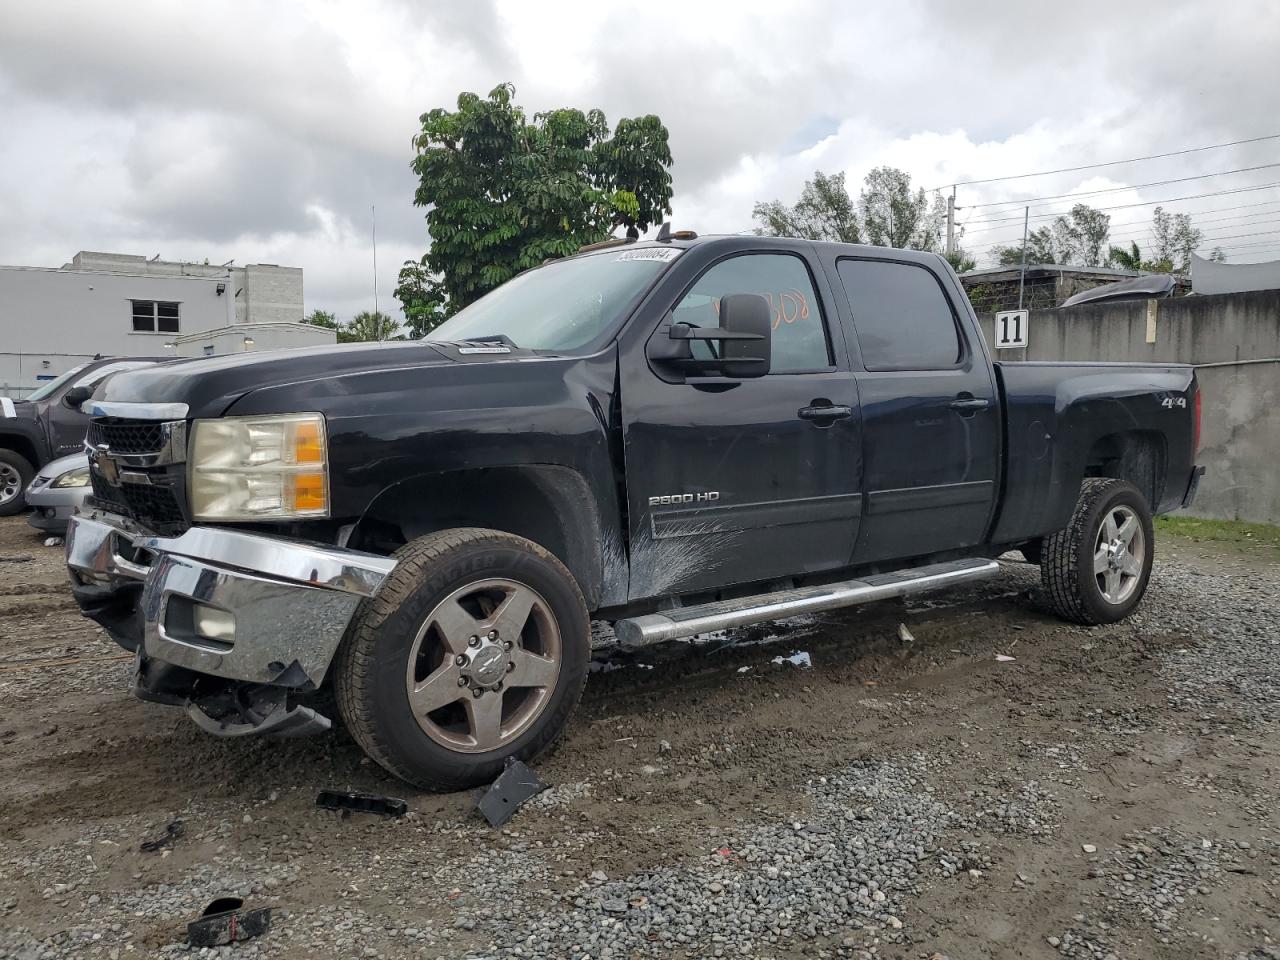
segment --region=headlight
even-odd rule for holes
[[[85,466],[71,470],[58,476],[51,485],[54,488],[74,488],[87,486],[90,481],[89,467]]]
[[[194,421],[189,459],[190,500],[194,518],[204,520],[245,520],[328,516],[327,450],[324,419],[319,413],[255,417],[231,417]]]

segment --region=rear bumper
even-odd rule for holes
[[[311,690],[321,684],[355,609],[364,597],[372,596],[395,565],[393,558],[213,527],[195,527],[174,538],[160,538],[122,518],[97,512],[71,517],[66,535],[66,554],[75,596],[84,614],[102,625],[125,648],[139,652],[139,677],[179,673],[188,678],[208,677],[245,684]],[[203,635],[197,625],[209,607],[224,625],[217,636]],[[164,694],[165,702],[180,702],[169,687]],[[225,690],[228,684],[205,684],[206,688]]]

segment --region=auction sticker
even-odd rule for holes
[[[683,251],[682,249],[666,247],[653,247],[628,250],[618,254],[614,259],[620,261],[652,261],[668,263],[675,260]]]

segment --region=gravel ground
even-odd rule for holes
[[[638,657],[611,653],[605,630],[582,708],[561,748],[538,766],[552,787],[498,831],[478,819],[474,794],[418,795],[382,775],[341,731],[304,741],[221,741],[201,735],[180,713],[130,698],[130,662],[70,604],[59,556],[14,518],[0,524],[0,958],[262,957],[849,958],[1112,957],[1280,959],[1280,738],[1280,553],[1273,548],[1163,539],[1151,590],[1140,612],[1122,625],[1086,629],[1057,622],[1042,605],[1035,568],[1010,562],[1002,579],[948,594],[673,645]],[[196,952],[185,946],[184,925],[214,897],[231,894],[277,911],[271,932],[236,946]],[[403,795],[412,811],[400,820],[329,814],[312,806],[322,787]],[[168,849],[147,853],[138,847],[178,819],[183,831]],[[773,660],[808,651],[812,668]]]

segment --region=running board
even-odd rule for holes
[[[620,647],[635,648],[709,632],[909,595],[990,578],[999,573],[999,563],[985,559],[961,559],[820,586],[802,588],[686,607],[617,621],[614,626]]]

